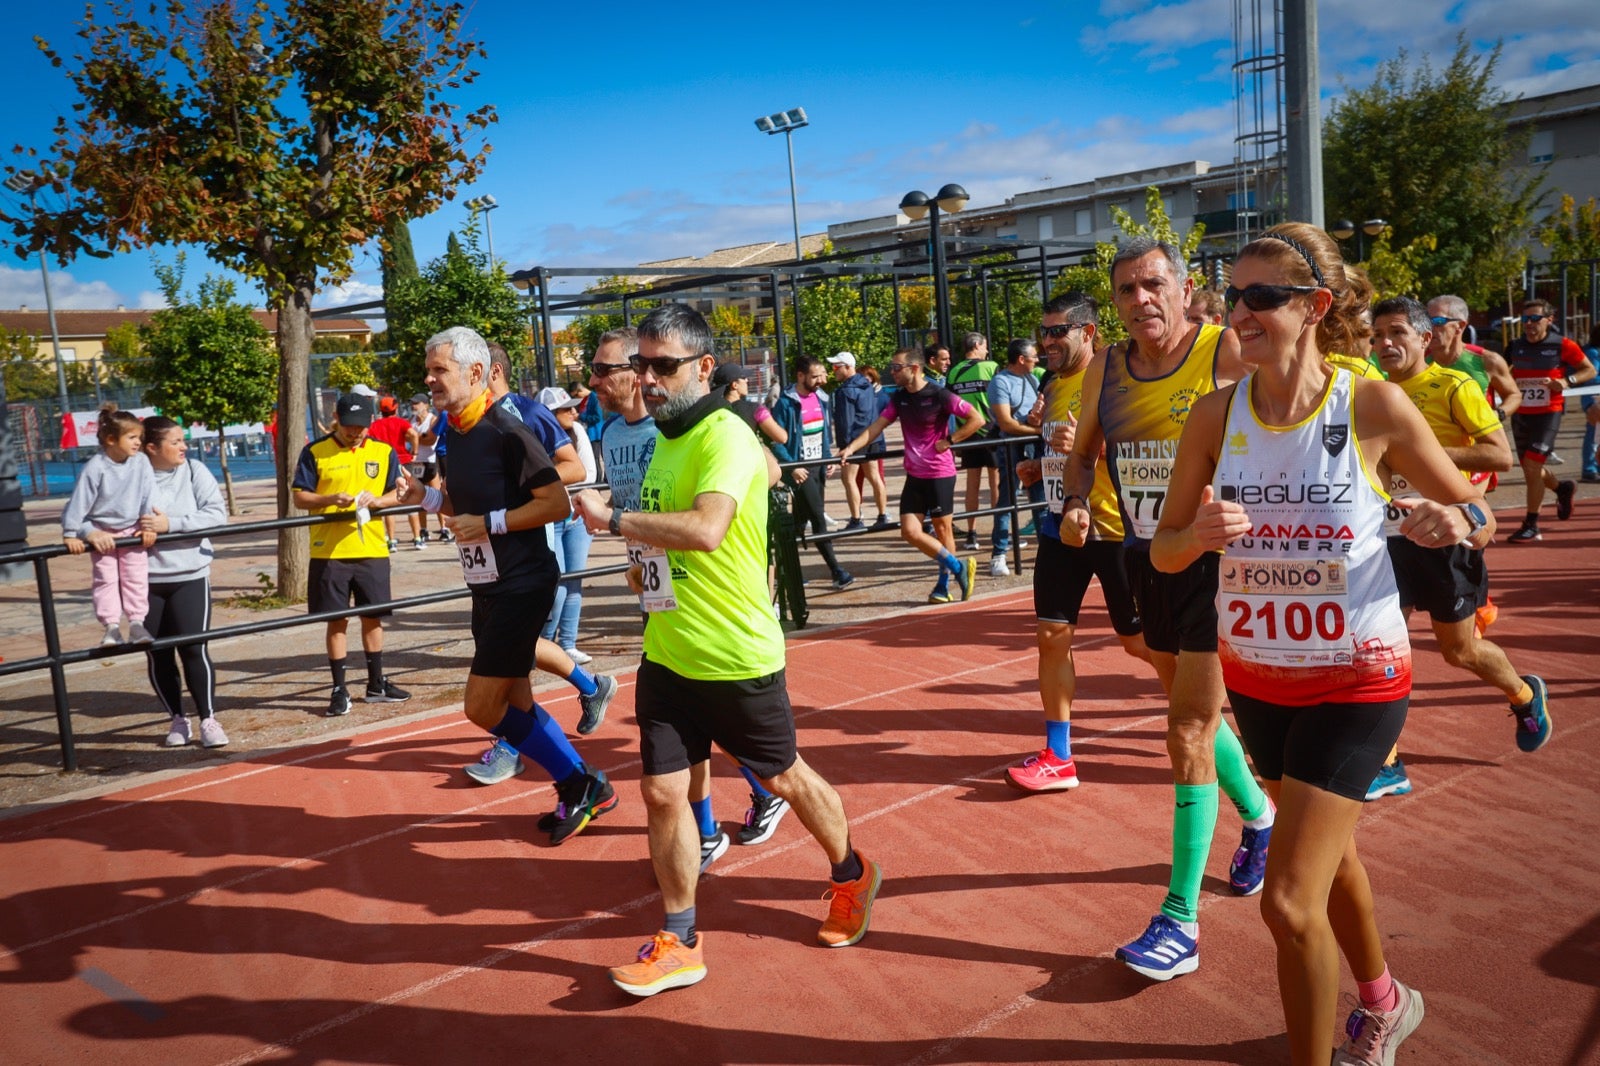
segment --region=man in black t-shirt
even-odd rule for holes
[[[570,514],[569,498],[552,461],[534,434],[515,413],[494,402],[488,386],[490,353],[484,338],[467,327],[453,327],[427,340],[426,381],[435,408],[446,411],[450,469],[444,492],[406,479],[398,487],[403,502],[422,505],[425,511],[443,514],[457,541],[464,577],[472,593],[471,631],[476,648],[463,699],[466,717],[498,738],[488,758],[516,762],[519,752],[541,765],[556,783],[559,805],[538,824],[556,845],[582,830],[592,818],[613,808],[618,799],[602,771],[590,772],[559,726],[533,699],[529,676],[534,666],[536,639],[550,612],[559,573],[543,527]]]

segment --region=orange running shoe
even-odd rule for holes
[[[1498,619],[1498,607],[1492,601],[1487,599],[1484,606],[1476,609],[1475,616],[1475,633],[1480,639],[1484,636],[1488,628]]]
[[[825,946],[837,948],[853,945],[865,936],[869,927],[872,907],[882,881],[881,867],[874,861],[868,860],[857,851],[864,867],[863,874],[856,880],[845,884],[831,883],[823,898],[831,900],[830,913],[818,932],[818,941]]]
[[[691,948],[684,945],[675,934],[663,931],[639,949],[637,963],[610,969],[610,977],[619,988],[635,996],[648,997],[663,991],[695,984],[704,979],[708,973],[703,961],[704,934],[698,934],[695,946]]]

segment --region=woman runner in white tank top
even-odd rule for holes
[[[1389,977],[1368,882],[1352,838],[1367,786],[1404,722],[1410,686],[1409,646],[1381,530],[1387,471],[1400,472],[1423,498],[1410,507],[1401,532],[1417,544],[1487,543],[1495,528],[1478,492],[1461,478],[1414,406],[1396,385],[1356,378],[1325,363],[1326,352],[1359,350],[1364,341],[1359,302],[1332,239],[1318,228],[1294,222],[1276,227],[1241,251],[1228,292],[1230,319],[1251,373],[1236,386],[1200,398],[1187,421],[1150,558],[1160,571],[1180,571],[1205,552],[1219,551],[1219,652],[1232,708],[1247,748],[1278,808],[1261,910],[1278,947],[1278,973],[1293,1063],[1324,1065],[1337,1010],[1341,950],[1357,979],[1360,1005],[1350,1016],[1334,1063],[1392,1063],[1395,1048],[1422,1020],[1422,996]]]

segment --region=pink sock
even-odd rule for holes
[[[1398,992],[1387,965],[1382,974],[1375,980],[1368,982],[1358,981],[1358,993],[1361,1006],[1367,1010],[1380,1013],[1389,1013],[1397,1008],[1399,1001]]]

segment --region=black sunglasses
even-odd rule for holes
[[[1296,295],[1316,292],[1321,286],[1274,285],[1257,283],[1242,289],[1229,285],[1224,293],[1224,300],[1230,312],[1241,300],[1249,310],[1260,312],[1277,309],[1285,305]]]
[[[676,373],[679,367],[686,363],[701,359],[701,354],[683,357],[646,357],[636,354],[629,357],[628,363],[637,374],[649,369],[656,378],[669,377]]]
[[[1066,336],[1073,330],[1084,327],[1088,323],[1071,323],[1048,326],[1039,326],[1038,331],[1041,338],[1058,339]]]
[[[591,362],[589,366],[592,376],[600,378],[606,378],[612,374],[633,369],[629,362],[617,363],[609,363]]]

